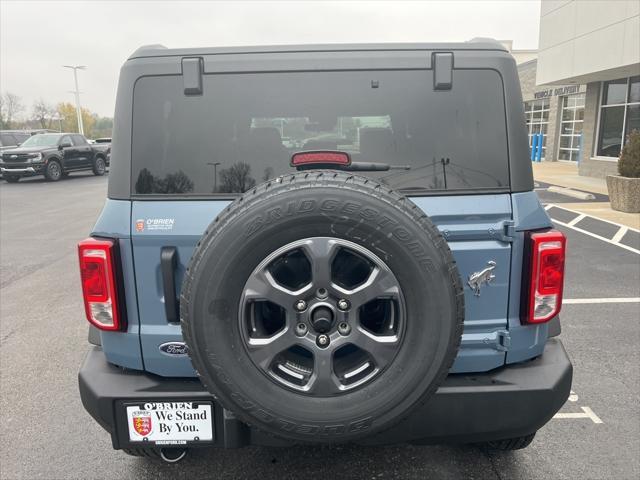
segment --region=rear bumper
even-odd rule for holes
[[[552,338],[547,343],[543,355],[533,360],[477,375],[460,374],[448,376],[433,398],[393,428],[365,439],[358,443],[376,445],[409,442],[425,443],[448,442],[476,442],[516,437],[533,433],[545,424],[561,407],[569,396],[572,378],[572,365],[560,341]],[[108,363],[100,347],[92,347],[79,373],[79,386],[83,405],[95,420],[111,434],[113,447],[117,449],[130,447],[123,404],[130,401],[144,401],[206,400],[214,403],[214,445],[233,449],[246,445],[288,445],[247,426],[217,404],[197,379],[174,379],[120,368]]]

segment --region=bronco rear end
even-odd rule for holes
[[[167,460],[181,459],[187,446],[289,445],[295,443],[488,442],[493,448],[523,448],[564,403],[570,391],[572,368],[559,339],[565,245],[534,193],[519,85],[514,60],[498,43],[333,46],[174,50],[152,47],[139,49],[122,67],[118,92],[107,203],[90,237],[78,246],[91,348],[80,373],[80,391],[85,408],[110,433],[114,447],[135,454],[159,453]]]

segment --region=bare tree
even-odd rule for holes
[[[243,162],[239,162],[229,168],[221,170],[220,173],[221,183],[220,192],[231,193],[242,193],[255,186],[256,182],[250,175],[251,166]]]
[[[41,98],[34,102],[33,109],[33,119],[38,121],[43,129],[51,128],[52,118],[56,111],[54,107],[49,104],[47,104],[43,98]]]
[[[189,193],[193,191],[194,186],[193,181],[189,179],[187,175],[182,171],[180,170],[176,172],[166,175],[164,179],[160,182],[160,186],[162,193],[172,194],[185,193]]]
[[[15,116],[24,110],[21,97],[17,95],[10,92],[6,92],[3,96],[3,100],[2,105],[4,113],[3,118],[4,128],[11,128],[13,119],[15,118]]]
[[[155,193],[155,187],[158,181],[156,177],[146,168],[143,168],[139,173],[138,177],[135,184],[135,190],[137,194],[148,194]]]
[[[271,167],[266,167],[264,170],[263,178],[262,179],[263,181],[267,181],[271,179],[273,176],[273,168]]]

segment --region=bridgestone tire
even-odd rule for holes
[[[426,215],[407,198],[370,179],[334,171],[310,171],[284,176],[256,187],[232,203],[210,225],[198,243],[183,281],[180,306],[182,330],[194,366],[203,384],[224,407],[232,411],[243,421],[274,436],[305,443],[329,443],[353,441],[391,427],[429,399],[446,376],[456,356],[461,337],[464,317],[463,287],[455,262],[446,242]],[[336,396],[317,397],[290,390],[278,384],[255,366],[246,349],[239,326],[239,305],[245,284],[257,265],[276,250],[292,242],[311,237],[333,237],[353,242],[373,251],[384,260],[399,282],[406,306],[406,322],[402,343],[393,361],[370,383]]]

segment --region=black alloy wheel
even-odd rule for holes
[[[62,176],[63,172],[62,168],[60,164],[57,160],[50,160],[47,164],[45,168],[45,176],[47,180],[52,181],[58,181]]]
[[[239,320],[246,348],[255,365],[278,384],[297,391],[319,396],[339,395],[369,383],[392,362],[401,344],[405,319],[405,307],[401,288],[394,274],[380,258],[364,247],[342,239],[327,237],[313,237],[290,243],[268,256],[252,273],[245,286],[241,300]]]

